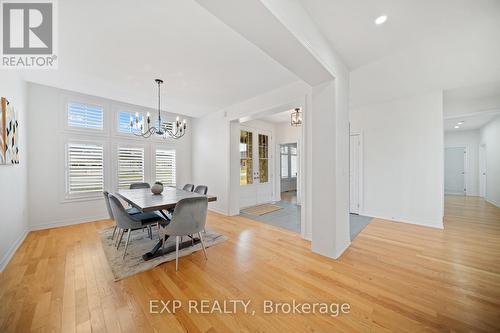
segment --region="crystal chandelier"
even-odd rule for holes
[[[291,117],[291,126],[296,127],[301,126],[302,124],[302,113],[301,108],[295,108],[293,112],[292,110]]]
[[[177,117],[175,123],[171,123],[167,122],[163,123],[161,118],[160,101],[160,94],[161,84],[163,84],[163,80],[159,79],[154,79],[158,86],[158,121],[157,126],[151,126],[151,122],[150,113],[148,112],[146,116],[147,128],[145,128],[143,123],[143,119],[140,118],[138,113],[135,114],[135,119],[131,116],[130,123],[130,127],[133,133],[137,136],[148,138],[154,134],[161,136],[166,139],[170,137],[176,139],[182,138],[186,132],[187,125],[185,119],[181,122],[178,116]]]

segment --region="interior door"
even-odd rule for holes
[[[271,202],[273,199],[273,190],[271,169],[271,163],[272,159],[271,152],[271,133],[267,131],[249,128],[242,126],[240,132],[240,208],[251,207],[259,204]]]
[[[350,169],[349,173],[350,187],[350,212],[355,214],[359,214],[359,179],[360,165],[359,167],[360,159],[359,155],[360,151],[360,135],[350,135]]]
[[[487,176],[486,169],[486,150],[487,148],[485,144],[481,144],[479,147],[479,177],[479,189],[480,195],[481,197],[486,198],[486,180]]]
[[[450,147],[445,149],[445,193],[449,194],[458,195],[466,195],[465,178],[465,157],[466,151],[465,147]]]

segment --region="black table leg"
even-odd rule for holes
[[[160,240],[153,248],[150,252],[148,252],[142,256],[143,260],[147,261],[163,255],[175,252],[175,243],[164,247],[164,250],[162,246],[164,240]],[[190,247],[200,243],[200,239],[196,238],[192,238],[179,244],[179,249],[182,249]],[[170,237],[167,234],[166,238]]]

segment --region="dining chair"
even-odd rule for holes
[[[137,183],[132,183],[129,185],[129,189],[141,189],[150,188],[150,184],[146,182],[135,182]],[[137,214],[141,212],[137,209],[133,207],[129,208],[129,214]]]
[[[151,187],[149,183],[145,182],[137,182],[135,183],[131,183],[129,187],[129,189],[140,189],[149,188]]]
[[[194,190],[194,192],[199,194],[206,195],[208,191],[208,187],[205,185],[198,185]]]
[[[186,198],[179,200],[175,207],[170,223],[165,227],[164,234],[166,236],[176,236],[176,271],[178,271],[179,251],[179,241],[182,236],[188,236],[198,234],[203,250],[206,259],[207,259],[207,255],[205,246],[203,240],[202,232],[205,227],[208,204],[208,199],[205,197],[194,197],[190,198]],[[165,243],[165,239],[164,237],[163,246],[163,248]]]
[[[107,191],[103,191],[103,193],[104,199],[110,220],[114,221],[114,218],[113,213],[110,206],[109,199],[109,192]],[[127,208],[126,210],[129,215],[139,214],[141,212],[135,208]],[[116,221],[115,224],[112,235],[111,239],[115,239],[114,238],[117,228]],[[150,233],[152,232],[150,231],[149,231]]]
[[[194,188],[194,185],[192,184],[186,184],[185,186],[184,184],[183,190],[191,192],[193,192]]]
[[[118,228],[119,228],[118,237],[117,250],[118,250],[122,239],[125,232],[127,232],[127,237],[123,257],[124,260],[127,251],[132,231],[141,229],[145,226],[149,226],[155,224],[166,226],[169,221],[152,212],[148,213],[142,213],[133,215],[129,215],[118,198],[112,194],[108,194],[109,202],[111,210]]]

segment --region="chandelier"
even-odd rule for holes
[[[131,116],[130,123],[130,127],[134,135],[143,137],[148,138],[154,134],[161,136],[166,139],[170,137],[176,139],[182,138],[186,132],[187,125],[185,119],[181,122],[178,116],[176,118],[175,123],[166,122],[162,122],[161,116],[160,103],[160,94],[161,84],[163,84],[163,80],[159,79],[154,79],[158,86],[158,121],[157,126],[151,126],[151,122],[150,113],[147,113],[146,118],[147,128],[145,128],[143,120],[138,113],[135,114],[135,118]]]
[[[291,117],[291,126],[296,127],[301,126],[302,124],[302,113],[301,108],[295,108],[293,112],[292,110]]]

